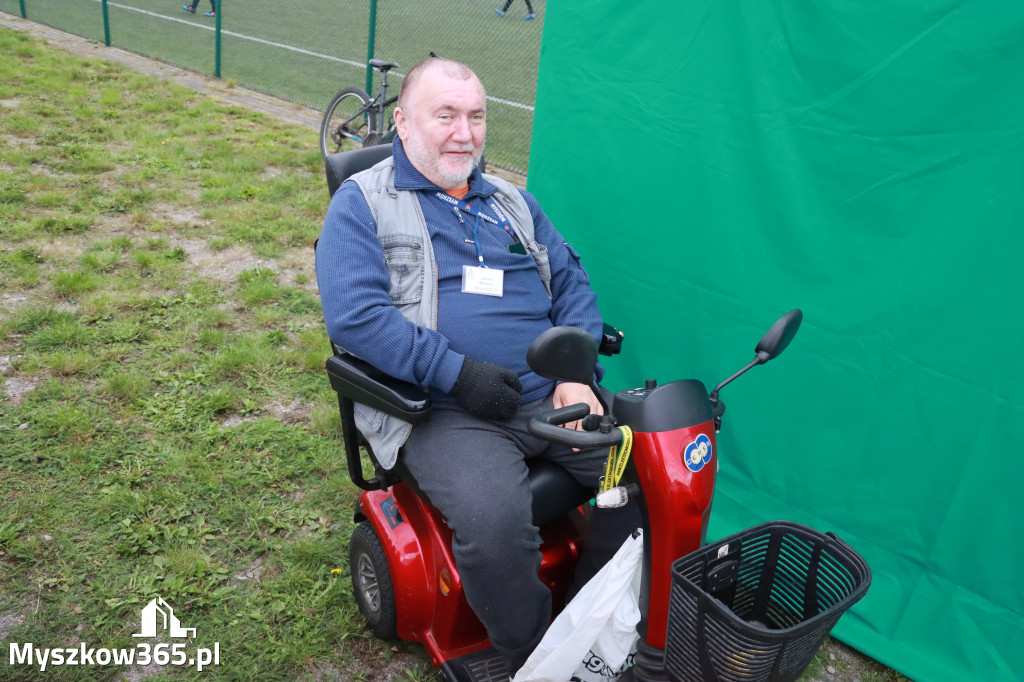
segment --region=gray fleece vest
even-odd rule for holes
[[[394,159],[390,157],[349,178],[359,186],[376,223],[390,280],[390,302],[413,324],[431,329],[437,329],[437,266],[426,222],[416,191],[397,190],[394,185]],[[484,175],[485,179],[499,189],[492,197],[509,220],[514,231],[536,263],[541,280],[550,297],[551,270],[547,248],[535,240],[535,228],[529,208],[519,191],[510,183],[494,176]],[[412,424],[361,404],[355,404],[356,424],[373,451],[379,464],[386,469],[394,468],[398,452],[411,432]]]

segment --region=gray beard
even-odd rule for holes
[[[462,186],[467,180],[483,156],[485,145],[482,145],[479,153],[474,156],[473,162],[465,172],[461,171],[457,174],[453,175],[441,167],[437,160],[430,169],[444,182],[443,189],[452,189]],[[416,163],[427,155],[418,140],[411,139],[403,142],[407,155],[417,169],[423,172]]]

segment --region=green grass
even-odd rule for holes
[[[248,680],[311,679],[321,670],[367,671],[392,650],[365,637],[350,588],[346,556],[356,491],[345,475],[335,399],[321,370],[327,346],[315,290],[312,246],[327,206],[315,134],[101,62],[71,57],[0,28],[0,353],[4,368],[0,407],[0,640],[49,647],[81,642],[93,647],[135,647],[141,608],[157,595],[172,605],[184,626],[197,628],[197,646],[220,645],[221,666],[203,671],[203,679]],[[120,680],[124,667],[53,667],[45,673],[55,680]],[[4,647],[0,679],[37,680],[38,669],[9,665]],[[276,421],[274,411],[297,400],[307,412],[295,424]],[[423,654],[406,652],[419,679],[434,674]],[[156,679],[198,677],[195,672],[168,665]]]
[[[365,0],[309,0],[289,5],[286,12],[275,0],[225,1],[221,19],[224,32],[221,43],[221,77],[238,84],[322,110],[341,87],[366,85],[365,67],[347,63],[366,64],[371,4]],[[477,71],[491,96],[532,106],[534,102],[545,0],[533,2],[538,21],[524,22],[525,5],[517,2],[503,19],[494,14],[492,6],[472,0],[419,0],[415,2],[379,2],[376,19],[375,56],[400,63],[402,73],[431,52],[464,60]],[[204,73],[215,74],[215,21],[200,14],[190,16],[180,10],[180,3],[158,5],[146,0],[125,0],[109,7],[110,44]],[[523,171],[527,168],[533,112],[491,100],[487,159],[492,163]],[[25,0],[27,18],[99,41],[105,40],[101,4],[92,0]],[[74,163],[99,166],[112,161],[100,149]],[[103,106],[120,104],[121,90],[108,88],[99,101]],[[21,14],[17,2],[3,1],[0,10]],[[389,78],[389,86],[401,85],[401,77]],[[202,0],[200,11],[209,10],[208,0]],[[60,107],[52,104],[48,112],[57,115]],[[284,49],[273,44],[295,47],[305,52]],[[121,115],[113,108],[107,117]]]

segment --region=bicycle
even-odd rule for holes
[[[390,70],[399,67],[397,63],[372,58],[368,64],[381,73],[381,89],[373,98],[360,87],[347,87],[338,92],[327,107],[321,124],[320,135],[320,149],[325,162],[328,155],[340,151],[345,140],[351,140],[361,147],[368,147],[392,142],[395,136],[395,125],[392,111],[398,97],[387,97],[387,75]],[[386,118],[387,126],[383,126]]]

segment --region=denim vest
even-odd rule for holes
[[[394,159],[389,157],[369,169],[353,175],[350,179],[358,185],[375,220],[390,280],[390,301],[407,320],[418,326],[431,329],[437,329],[437,264],[417,191],[397,190],[394,185]],[[498,188],[493,198],[509,220],[514,231],[536,263],[539,275],[550,297],[551,270],[546,246],[536,241],[533,219],[525,199],[511,183],[490,175],[483,177]],[[413,425],[400,419],[358,403],[355,407],[356,425],[371,448],[379,464],[386,469],[394,468],[398,452],[409,436]]]

